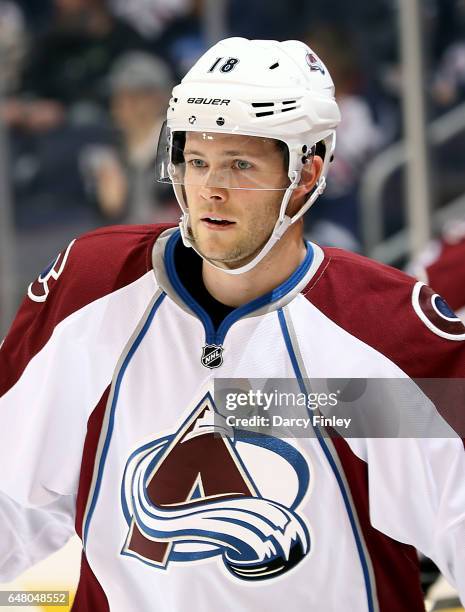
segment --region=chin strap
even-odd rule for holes
[[[233,275],[245,273],[252,269],[263,259],[276,243],[281,238],[288,228],[294,221],[296,217],[291,218],[285,214],[289,200],[293,191],[300,181],[300,172],[293,172],[293,179],[291,184],[286,190],[281,203],[279,216],[271,234],[267,241],[258,254],[248,263],[237,268],[224,268],[219,266],[201,254],[195,246],[195,241],[191,238],[189,224],[189,216],[188,209],[183,207],[183,215],[179,225],[183,242],[186,247],[192,248],[195,252],[212,266],[217,269],[225,273]]]
[[[253,268],[262,260],[275,244],[282,236],[291,224],[292,220],[286,215],[282,221],[278,220],[273,231],[268,240],[259,253],[247,264],[234,269],[224,268],[219,266],[209,259],[203,256],[197,249],[194,242],[189,235],[189,228],[185,229],[188,222],[188,215],[184,215],[179,225],[184,245],[191,248],[202,258],[215,268],[229,274],[235,275],[245,273]]]

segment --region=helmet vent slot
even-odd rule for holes
[[[296,100],[286,100],[278,103],[270,102],[255,102],[251,104],[254,109],[259,109],[263,108],[265,110],[258,112],[254,115],[258,118],[272,115],[276,113],[290,111],[297,109],[298,105]],[[281,105],[281,108],[278,106]]]

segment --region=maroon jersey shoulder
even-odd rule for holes
[[[1,347],[0,354],[0,396],[18,380],[27,364],[45,345],[58,324],[72,314],[90,303],[135,281],[152,268],[151,256],[153,244],[161,233],[173,225],[158,225],[122,226],[105,227],[83,234],[69,244],[29,286],[12,326]]]
[[[136,280],[152,268],[152,262],[151,257],[153,244],[162,232],[173,225],[156,225],[111,226],[98,229],[82,235],[78,238],[72,248],[73,253],[69,260],[66,284],[79,285],[79,290],[87,294],[87,302],[127,285]]]
[[[401,271],[359,255],[335,248],[323,248],[325,256],[319,272],[303,291],[306,298],[339,326],[386,356],[410,376],[415,378],[440,377],[465,377],[465,344],[460,337],[465,333],[465,329],[460,321],[450,321],[441,315],[442,304],[430,304],[435,294],[429,287],[417,283],[415,279]]]

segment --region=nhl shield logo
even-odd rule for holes
[[[217,368],[221,366],[223,362],[223,347],[216,345],[205,345],[203,348],[202,355],[201,359],[202,365],[210,369]]]

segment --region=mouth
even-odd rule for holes
[[[215,216],[206,216],[201,218],[201,222],[206,226],[211,229],[219,230],[226,229],[236,224],[234,222],[229,220],[221,217]]]

